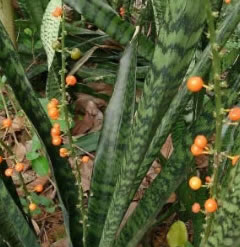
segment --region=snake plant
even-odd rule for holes
[[[200,50],[202,42],[206,40],[204,29],[206,25],[206,10],[202,1],[196,0],[163,1],[159,0],[150,1],[149,5],[152,9],[155,30],[155,34],[150,38],[140,25],[135,26],[119,15],[117,11],[120,5],[132,10],[132,1],[69,0],[33,1],[38,7],[34,10],[33,2],[20,0],[20,6],[24,11],[42,31],[41,36],[47,56],[48,71],[47,94],[49,98],[55,97],[62,98],[58,75],[59,61],[51,43],[59,37],[59,28],[63,25],[61,18],[55,19],[51,14],[54,8],[64,2],[73,8],[85,19],[106,33],[107,37],[116,41],[124,48],[116,75],[111,75],[115,80],[113,94],[108,104],[106,111],[95,158],[88,205],[79,204],[81,196],[76,178],[66,160],[59,157],[57,148],[53,147],[49,134],[51,124],[25,72],[20,59],[2,23],[0,21],[0,61],[1,73],[6,75],[8,84],[12,89],[19,104],[45,148],[50,165],[53,178],[56,184],[58,197],[64,217],[64,223],[70,247],[133,247],[137,245],[152,226],[171,193],[184,184],[189,175],[195,170],[193,157],[189,150],[195,135],[201,133],[210,138],[216,131],[213,114],[215,107],[212,93],[195,96],[188,92],[185,85],[187,77],[197,75],[208,81],[212,79],[211,68],[211,50],[210,43]],[[238,184],[240,169],[238,165],[224,173],[228,164],[226,160],[224,168],[220,169],[221,181],[227,185],[223,189],[219,184],[219,208],[211,222],[211,230],[204,229],[204,217],[200,217],[200,226],[193,220],[193,226],[205,232],[204,246],[237,246],[240,219],[238,213],[240,198],[240,189]],[[28,217],[23,211],[12,182],[2,176],[4,170],[0,170],[0,221],[4,228],[0,232],[0,246],[15,246],[24,247],[41,246]],[[164,162],[163,169],[147,190],[125,225],[121,225],[125,214],[140,184],[154,160],[158,158],[160,150],[169,134],[172,134],[174,153]],[[228,12],[216,20],[216,35],[217,49],[222,49],[240,21],[240,2],[234,0]],[[227,108],[238,103],[239,79],[238,69],[239,59],[236,54],[229,69],[228,88],[223,91],[225,95],[223,107]],[[231,148],[236,153],[240,152],[240,142],[232,140],[239,137],[239,127],[228,127],[222,134],[223,146],[227,149]],[[136,103],[137,76],[139,72],[139,63],[144,63],[144,79],[140,101]],[[211,7],[216,11],[221,11],[222,1],[214,0]],[[185,121],[186,111],[190,104],[192,112],[191,121]],[[198,237],[194,237],[194,247],[200,246],[200,233],[196,230]],[[87,215],[81,215],[82,205],[87,207]],[[138,25],[145,17],[140,15]],[[62,52],[62,62],[66,58]],[[66,31],[62,29],[62,36]]]

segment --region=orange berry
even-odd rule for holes
[[[218,205],[215,199],[211,198],[207,199],[209,200],[206,200],[204,205],[206,212],[211,213],[216,211],[218,207]]]
[[[187,82],[187,87],[189,91],[193,92],[197,92],[201,90],[204,84],[204,83],[201,77],[195,76],[191,77],[190,77]]]
[[[202,184],[202,182],[200,178],[196,176],[192,176],[194,177],[191,177],[189,181],[189,185],[192,190],[197,190],[201,188]]]
[[[55,108],[59,105],[59,101],[55,98],[51,99],[51,100],[47,105],[47,109],[49,110],[53,108]]]
[[[200,135],[196,136],[194,140],[194,144],[198,146],[198,147],[203,149],[204,148],[205,148],[208,142],[206,137],[203,135]]]
[[[62,12],[63,12],[61,7],[56,7],[54,11],[52,12],[52,16],[57,17],[62,16]]]
[[[203,154],[203,149],[196,145],[197,144],[192,144],[191,149],[192,154],[195,156],[197,156]]]
[[[231,2],[231,0],[225,0],[226,5],[227,4],[230,4]]]
[[[192,212],[195,213],[199,213],[201,209],[201,207],[199,203],[194,203],[192,206]]]
[[[59,136],[54,136],[52,139],[52,143],[54,146],[58,146],[61,145],[62,141],[62,138]]]
[[[53,128],[61,130],[60,129],[60,124],[58,123],[54,123],[53,126]]]
[[[71,75],[70,75],[66,77],[66,84],[69,86],[74,86],[77,82],[77,80],[75,76]]]
[[[83,164],[84,163],[88,163],[89,159],[90,159],[89,156],[83,156],[81,160]]]
[[[51,128],[51,135],[52,137],[59,136],[60,136],[61,132],[60,129],[56,128]]]
[[[8,178],[9,177],[13,175],[13,170],[14,172],[13,168],[8,168],[5,170],[5,174]]]
[[[238,161],[240,157],[240,155],[235,155],[237,156],[233,156],[232,159],[232,164],[233,166],[236,165],[236,164]]]
[[[58,106],[59,104],[59,103],[58,99],[54,98],[52,98],[50,102],[54,104],[56,105],[54,106]]]
[[[56,108],[50,108],[48,111],[48,113],[49,117],[53,120],[57,120],[59,117],[59,110]]]
[[[12,126],[12,120],[8,118],[7,118],[3,120],[2,123],[3,128],[8,128]]]
[[[59,153],[60,157],[64,157],[62,158],[67,157],[69,156],[69,151],[65,148],[60,148]]]
[[[56,104],[53,102],[49,102],[47,105],[47,109],[49,110],[53,108],[56,108]]]
[[[39,184],[34,187],[34,191],[39,192],[39,193],[43,191],[43,187],[44,188],[42,184]]]
[[[124,7],[121,7],[119,10],[120,15],[122,18],[125,14],[125,10]]]
[[[36,210],[37,206],[35,203],[30,203],[29,206],[30,211],[32,211]]]
[[[228,118],[232,121],[236,121],[240,120],[240,107],[235,107],[231,109],[229,113]]]
[[[22,172],[24,169],[24,164],[22,163],[16,163],[15,168],[16,171],[18,172]]]
[[[206,176],[205,179],[206,183],[210,183],[211,181],[211,177],[210,176]]]
[[[0,165],[3,161],[3,158],[4,157],[0,156]]]

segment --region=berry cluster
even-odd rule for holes
[[[52,120],[56,120],[58,119],[60,115],[59,108],[59,101],[55,98],[54,98],[48,103],[47,107],[48,111],[48,115]]]
[[[203,135],[199,135],[195,138],[194,142],[191,147],[191,153],[195,156],[202,155],[200,154],[208,153],[204,151],[204,149],[208,149],[207,146],[208,142],[206,137]]]
[[[53,128],[52,126],[51,130],[52,144],[55,146],[60,146],[62,143],[62,139],[61,135],[60,124],[58,123],[54,123]]]
[[[191,153],[195,156],[201,155],[204,154],[211,154],[211,148],[207,146],[208,142],[207,138],[203,135],[199,135],[195,137],[194,142],[191,146]],[[211,90],[211,87],[208,86],[204,84],[204,82],[202,78],[198,76],[194,76],[189,78],[187,82],[187,86],[188,90],[195,93],[198,92],[204,87]],[[206,200],[204,204],[205,212],[210,213],[211,213],[215,212],[218,208],[218,204],[215,198],[210,198]],[[228,112],[228,119],[233,122],[239,121],[240,119],[240,107],[236,107],[227,110],[223,110],[223,112]],[[202,182],[200,178],[196,176],[194,176],[189,179],[189,187],[193,190],[199,190],[202,186]],[[232,163],[232,165],[235,165],[238,161],[240,157],[240,155],[230,156],[223,154],[222,155],[227,157],[227,158],[231,159]],[[192,211],[193,213],[197,213],[201,211],[201,207],[199,203],[195,202],[192,206]],[[212,181],[211,177],[207,176],[205,179],[207,184],[211,185]],[[225,3],[230,3],[230,1],[225,0]]]
[[[6,169],[4,173],[5,173],[5,176],[9,177],[13,176],[14,171],[18,172],[19,173],[23,172],[25,167],[25,164],[20,162],[18,162],[13,166],[15,167],[10,167]],[[38,184],[34,187],[34,191],[39,193],[43,191],[44,188],[42,184]],[[30,201],[29,207],[28,205],[30,211],[32,211],[36,210],[37,206],[35,203],[31,202]],[[4,159],[1,155],[0,158],[0,165],[3,161]]]

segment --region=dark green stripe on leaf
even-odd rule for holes
[[[103,128],[97,153],[94,164],[94,168],[93,177],[91,185],[91,197],[89,198],[88,225],[89,223],[87,242],[90,247],[98,246],[102,232],[104,223],[106,216],[108,207],[111,200],[118,173],[119,175],[120,168],[123,158],[122,154],[126,148],[130,129],[128,128],[133,118],[136,86],[136,50],[137,42],[135,39],[126,49],[121,59],[117,79],[112,97],[108,105],[105,115]]]

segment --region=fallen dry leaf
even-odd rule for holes
[[[81,172],[82,182],[83,192],[89,191],[90,189],[90,185],[92,173],[93,167],[93,162],[90,158],[89,161],[87,163],[81,164]]]
[[[17,161],[22,162],[24,160],[26,153],[26,146],[24,144],[20,143],[16,144],[15,144],[13,148],[13,153],[15,154]]]
[[[51,247],[68,247],[69,245],[68,241],[65,237],[64,239],[61,239],[51,245]]]
[[[25,121],[23,117],[18,117],[18,116],[14,118],[13,121],[11,129],[11,132],[14,132],[23,130],[25,126]]]
[[[31,219],[31,221],[33,225],[35,232],[37,235],[40,235],[41,231],[37,223],[34,219]]]
[[[98,112],[94,118],[93,121],[93,126],[90,131],[91,132],[95,132],[99,130],[101,130],[103,123],[103,118],[104,118],[103,114],[99,109]]]
[[[73,136],[77,136],[83,134],[87,132],[93,127],[94,121],[94,117],[92,116],[88,113],[86,113],[83,118],[82,120],[76,120],[75,122],[75,126],[73,127],[71,132]]]
[[[113,91],[113,86],[102,82],[90,82],[92,83],[87,83],[87,86],[95,90],[96,92],[108,95],[109,96],[111,96]]]
[[[92,101],[96,106],[98,108],[106,107],[107,104],[106,103],[103,99],[97,98],[90,95],[81,93],[77,95],[78,98],[75,103],[76,107],[75,108],[76,113],[85,113],[87,110],[88,105],[89,101]]]
[[[127,221],[127,220],[131,215],[137,206],[138,204],[139,203],[134,201],[132,202],[131,203],[127,211],[124,216],[122,221],[119,227],[119,229],[117,233],[117,235],[118,235],[123,227]]]
[[[168,159],[173,151],[173,147],[171,135],[169,135],[166,141],[162,147],[161,150],[162,155],[166,158]]]
[[[41,177],[36,177],[33,181],[28,184],[27,183],[27,188],[29,191],[33,191],[35,186],[40,184],[44,186],[46,185],[48,181],[48,177],[47,176],[43,176]]]

